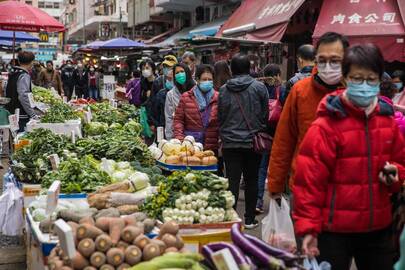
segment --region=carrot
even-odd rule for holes
[[[117,266],[117,270],[126,270],[131,268],[132,267],[128,264],[125,263],[121,264],[118,268]]]
[[[149,244],[150,240],[148,237],[142,234],[135,238],[135,239],[133,243],[134,244],[140,248],[142,251],[144,247],[148,244]]]
[[[95,244],[93,240],[89,238],[84,238],[86,239],[81,240],[78,245],[78,251],[85,257],[89,257],[93,252],[94,254],[95,248]]]
[[[116,247],[124,251],[125,251],[125,250],[129,245],[127,242],[123,241],[120,240],[117,244]]]
[[[143,259],[144,261],[148,261],[156,257],[161,255],[159,246],[157,244],[153,243],[150,243],[146,245],[143,250]]]
[[[83,269],[84,270],[96,270],[98,269],[92,266],[88,266]]]
[[[140,228],[135,226],[129,225],[122,230],[121,234],[121,238],[125,241],[129,243],[132,243],[135,238],[143,233],[141,229]]]
[[[135,217],[128,215],[130,216],[126,216],[122,218],[124,219],[126,225],[128,226],[131,225],[136,225],[137,221]]]
[[[71,267],[67,266],[62,266],[62,267],[57,270],[73,270]]]
[[[163,254],[166,249],[166,244],[162,241],[157,239],[153,239],[152,238],[151,243],[154,243],[158,245],[160,249],[160,253]]]
[[[162,240],[166,245],[168,247],[174,247],[178,248],[176,246],[177,240],[176,236],[174,236],[168,233],[167,232],[164,236],[163,234]]]
[[[175,253],[179,251],[177,248],[173,247],[168,247],[170,248],[165,249],[164,253],[170,253],[174,252]]]
[[[107,262],[112,265],[114,266],[118,266],[123,263],[124,259],[124,253],[121,249],[117,248],[112,248],[108,250],[106,256],[107,254]]]
[[[106,234],[102,234],[97,237],[95,241],[96,248],[98,251],[105,252],[109,249],[111,248],[112,244],[111,238],[107,235]]]
[[[103,265],[98,269],[103,270],[114,270],[116,269],[112,266],[108,264],[105,264]]]
[[[90,260],[91,265],[97,268],[103,265],[106,261],[106,257],[104,253],[97,251],[91,255]]]
[[[58,257],[53,257],[55,258],[50,259],[48,263],[48,266],[50,270],[57,270],[61,268],[64,264],[62,260]]]
[[[96,227],[97,227],[105,232],[108,232],[109,230],[109,226],[111,219],[112,218],[106,217],[101,217],[97,219],[96,220],[96,224],[95,222]]]
[[[88,261],[85,257],[82,256],[80,252],[76,252],[76,254],[74,258],[72,260],[72,265],[74,269],[76,269],[81,270],[87,266],[89,266],[89,262]]]
[[[81,219],[80,218],[79,224],[89,224],[94,226],[95,224],[95,223],[94,219],[90,216],[86,217],[85,217]]]
[[[103,233],[100,229],[92,225],[86,224],[80,224],[77,229],[77,239],[80,240],[84,239],[85,238],[90,238],[95,239],[95,238]]]
[[[166,234],[177,235],[177,234],[179,230],[179,225],[174,221],[168,221],[163,224],[160,229],[159,238],[164,236],[162,235]]]
[[[128,247],[125,251],[125,260],[128,264],[132,266],[136,264],[141,261],[142,256],[142,252],[141,251],[137,246],[131,245],[132,246],[128,246]]]
[[[109,234],[111,238],[113,245],[116,245],[120,239],[121,233],[125,226],[125,223],[123,219],[119,218],[112,218],[109,225]]]

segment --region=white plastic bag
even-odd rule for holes
[[[311,270],[330,270],[332,269],[331,265],[327,262],[321,262],[319,265],[315,258],[310,259],[306,258],[307,259],[304,259],[303,265],[306,269]]]
[[[262,220],[262,239],[266,242],[275,247],[291,252],[295,252],[297,248],[294,231],[293,224],[290,215],[290,209],[288,201],[284,197],[280,197],[281,202],[280,206],[277,201],[277,199],[270,198],[269,212],[267,216]]]
[[[0,195],[0,216],[1,214],[0,223],[0,232],[5,235],[12,236],[21,235],[24,221],[22,211],[23,213],[23,193],[12,183],[7,183],[6,189],[1,197]]]

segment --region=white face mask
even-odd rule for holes
[[[142,72],[143,77],[148,78],[152,75],[152,71],[149,69],[144,69]]]
[[[318,75],[322,81],[328,85],[336,85],[341,81],[342,77],[342,73],[341,66],[340,66],[337,68],[332,69],[329,62],[325,65],[325,67],[320,68],[322,67],[318,66]]]

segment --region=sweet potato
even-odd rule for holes
[[[176,237],[171,234],[167,233],[164,236],[163,234],[162,240],[166,245],[168,247],[176,247],[177,249],[176,244],[177,240]]]
[[[123,217],[124,220],[126,225],[128,226],[131,225],[136,225],[137,222],[136,218],[131,215]]]
[[[100,188],[94,193],[91,195],[96,194],[111,192],[116,192],[118,191],[123,192],[128,191],[131,187],[129,181],[123,181],[121,182],[120,182],[108,185]]]
[[[98,218],[105,217],[120,217],[120,212],[115,208],[109,208],[107,209],[103,209],[97,212],[97,214],[93,217],[97,220]]]
[[[128,264],[132,266],[136,264],[141,261],[142,255],[142,251],[137,246],[131,245],[132,246],[128,246],[128,247],[125,251],[125,260]]]
[[[81,219],[80,218],[79,224],[86,224],[93,225],[94,227],[95,223],[94,219],[90,216],[86,217],[85,217]]]
[[[77,233],[76,235],[78,240],[81,240],[85,238],[89,238],[94,239],[98,236],[102,234],[104,232],[95,226],[88,224],[84,223],[86,224],[80,224],[77,229]]]
[[[93,207],[99,210],[103,209],[108,208],[108,201],[110,198],[110,193],[101,193],[99,194],[90,194],[87,199],[90,207]]]
[[[152,238],[151,243],[154,243],[158,245],[160,249],[160,253],[163,254],[166,249],[167,248],[165,243],[162,241],[157,239],[153,239]]]
[[[106,260],[106,255],[102,252],[96,251],[91,255],[90,260],[91,265],[97,268],[105,264]]]
[[[104,231],[104,232],[108,232],[109,230],[109,226],[111,219],[110,217],[101,217],[97,219],[96,220],[96,224],[95,222],[96,227]]]
[[[86,239],[81,240],[78,245],[78,250],[84,257],[88,257],[92,254],[94,253],[95,249],[95,244],[93,240],[89,238],[84,238]]]
[[[122,230],[121,234],[121,238],[125,241],[129,243],[132,243],[135,238],[140,235],[144,233],[143,232],[139,227],[133,226],[127,226]]]
[[[119,211],[120,215],[128,215],[139,211],[139,207],[136,205],[120,205],[122,206],[117,206],[117,210]]]
[[[73,268],[76,269],[81,270],[87,266],[89,266],[89,264],[88,260],[84,257],[83,257],[81,253],[77,251],[75,257],[71,260]]]
[[[111,248],[112,244],[111,238],[107,235],[106,234],[102,234],[97,237],[95,241],[96,249],[97,250],[102,252],[106,252],[107,250]]]
[[[109,234],[113,245],[116,245],[120,239],[121,233],[125,226],[125,223],[123,219],[119,218],[114,218],[110,220],[109,227]]]
[[[93,216],[97,211],[97,209],[93,208],[88,208],[90,209],[83,211],[85,210],[76,211],[68,209],[60,210],[58,213],[58,217],[61,218],[67,222],[68,221],[72,221],[76,223],[77,223],[84,217]]]
[[[107,257],[107,261],[110,265],[117,266],[118,266],[124,262],[124,253],[121,249],[117,248],[112,248],[108,250],[106,255]]]
[[[179,227],[177,223],[173,221],[168,221],[170,222],[166,222],[161,226],[159,236],[162,237],[166,234],[177,235],[178,231],[179,231]]]

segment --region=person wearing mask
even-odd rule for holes
[[[32,83],[37,86],[40,86],[40,75],[41,73],[44,69],[40,63],[36,61],[35,61],[33,65],[32,71],[31,73]]]
[[[166,55],[164,58],[164,60],[161,65],[162,73],[156,80],[156,81],[153,87],[154,88],[153,90],[154,94],[153,95],[157,94],[158,92],[164,88],[165,88],[165,83],[166,77],[169,71],[171,71],[173,66],[178,63],[177,58],[173,55]]]
[[[275,198],[279,197],[285,191],[288,178],[290,178],[290,187],[292,187],[293,179],[295,172],[295,158],[303,138],[312,122],[315,120],[317,107],[324,96],[334,91],[343,89],[342,81],[341,63],[343,59],[344,53],[349,44],[345,37],[337,33],[331,32],[327,32],[321,36],[317,43],[317,68],[315,68],[312,76],[301,80],[294,85],[291,90],[284,105],[277,127],[273,142],[268,171],[268,190],[271,196]]]
[[[100,95],[99,96],[100,84],[100,75],[98,71],[97,72],[94,66],[91,66],[89,69],[88,76],[87,74],[88,80],[88,89],[89,97],[95,100],[98,100]]]
[[[153,101],[152,115],[153,119],[153,125],[156,127],[165,127],[165,106],[167,93],[175,87],[174,85],[173,78],[173,70],[171,69],[166,73],[165,78],[165,87],[158,92],[155,97]]]
[[[150,99],[153,93],[153,86],[155,79],[155,73],[156,67],[153,61],[149,59],[146,59],[141,62],[139,68],[140,66],[141,74],[141,100],[144,104],[145,103]]]
[[[173,123],[174,118],[176,109],[178,105],[182,94],[194,87],[195,83],[192,77],[191,71],[187,65],[180,63],[173,66],[174,81],[174,85],[172,89],[167,93],[166,98],[164,111],[165,119],[165,133],[166,139],[170,140],[170,139],[174,138]]]
[[[197,60],[196,57],[194,53],[190,51],[187,51],[183,54],[182,59],[182,63],[183,63],[188,66],[192,74],[193,78],[194,78],[196,64]]]
[[[26,126],[30,119],[36,117],[36,114],[33,108],[31,107],[29,99],[29,95],[32,91],[31,86],[32,81],[29,73],[32,67],[32,64],[35,58],[34,54],[32,52],[24,51],[19,51],[18,56],[19,66],[14,67],[12,72],[9,75],[6,90],[6,97],[10,98],[10,102],[4,107],[11,113],[14,113],[16,109],[20,109],[19,118],[19,132],[23,132]]]
[[[88,98],[88,75],[86,71],[82,62],[79,62],[77,65],[73,75],[74,80],[75,84],[75,95],[79,98]]]
[[[289,92],[290,92],[293,85],[302,79],[306,78],[311,76],[313,68],[315,65],[315,56],[316,52],[315,47],[309,44],[305,44],[300,46],[297,51],[297,60],[296,60],[298,68],[298,72],[290,79],[288,81],[286,84],[286,90],[285,95],[283,98],[284,101],[287,97]]]
[[[219,90],[223,85],[225,85],[228,80],[232,77],[230,69],[228,64],[227,61],[221,60],[223,61],[217,61],[214,66],[215,77],[214,80],[214,86],[215,90]]]
[[[400,70],[398,70],[392,73],[392,82],[394,83],[397,90],[397,93],[393,99],[394,104],[394,108],[398,111],[402,113],[405,113],[405,92],[403,91],[405,82],[405,72]]]
[[[72,98],[72,96],[74,89],[75,82],[74,81],[74,68],[71,60],[67,60],[66,64],[65,65],[62,70],[62,74],[61,77],[63,84],[63,88],[68,101]]]
[[[190,90],[182,94],[179,103],[175,112],[173,127],[175,138],[182,141],[185,136],[193,136],[197,142],[202,143],[205,149],[214,151],[217,155],[218,151],[218,139],[219,139],[217,114],[218,112],[218,92],[214,90],[213,81],[215,76],[213,67],[209,65],[200,65],[196,67],[195,79],[197,84]]]
[[[281,97],[285,90],[285,89],[281,84],[281,70],[279,66],[275,64],[269,64],[264,67],[262,73],[263,79],[270,99],[277,99],[281,101]],[[265,188],[265,184],[267,176],[267,172],[269,160],[270,153],[266,153],[262,155],[258,176],[258,197],[256,205],[256,213],[263,213],[263,200]],[[276,128],[276,124],[269,125],[267,130],[270,135],[274,138]]]
[[[258,173],[261,160],[261,155],[255,152],[253,148],[253,139],[256,133],[265,131],[268,114],[268,102],[269,98],[266,86],[249,75],[251,66],[248,57],[242,54],[237,54],[232,58],[231,65],[231,69],[233,77],[219,90],[218,109],[219,132],[222,143],[222,151],[227,174],[229,181],[229,188],[235,197],[235,203],[234,207],[236,207],[239,195],[239,189],[242,172],[245,183],[245,228],[252,229],[258,226],[258,222],[255,218],[255,210],[258,192]]]
[[[293,188],[294,198],[293,215],[296,235],[303,236],[302,252],[310,257],[319,255],[319,261],[328,261],[334,269],[349,270],[354,257],[358,270],[393,269],[394,255],[391,226],[392,222],[392,206],[390,200],[391,193],[400,191],[405,175],[405,141],[393,117],[394,111],[390,104],[378,97],[380,82],[384,68],[384,61],[381,51],[373,44],[351,46],[345,54],[342,67],[346,88],[343,92],[330,94],[320,104],[317,118],[309,129],[302,142],[297,159],[295,180]]]
[[[55,70],[53,66],[53,62],[49,60],[49,61],[46,62],[46,69],[40,72],[39,79],[40,86],[44,87],[49,89],[53,87],[61,97],[62,96],[64,95],[60,73],[56,70]]]

